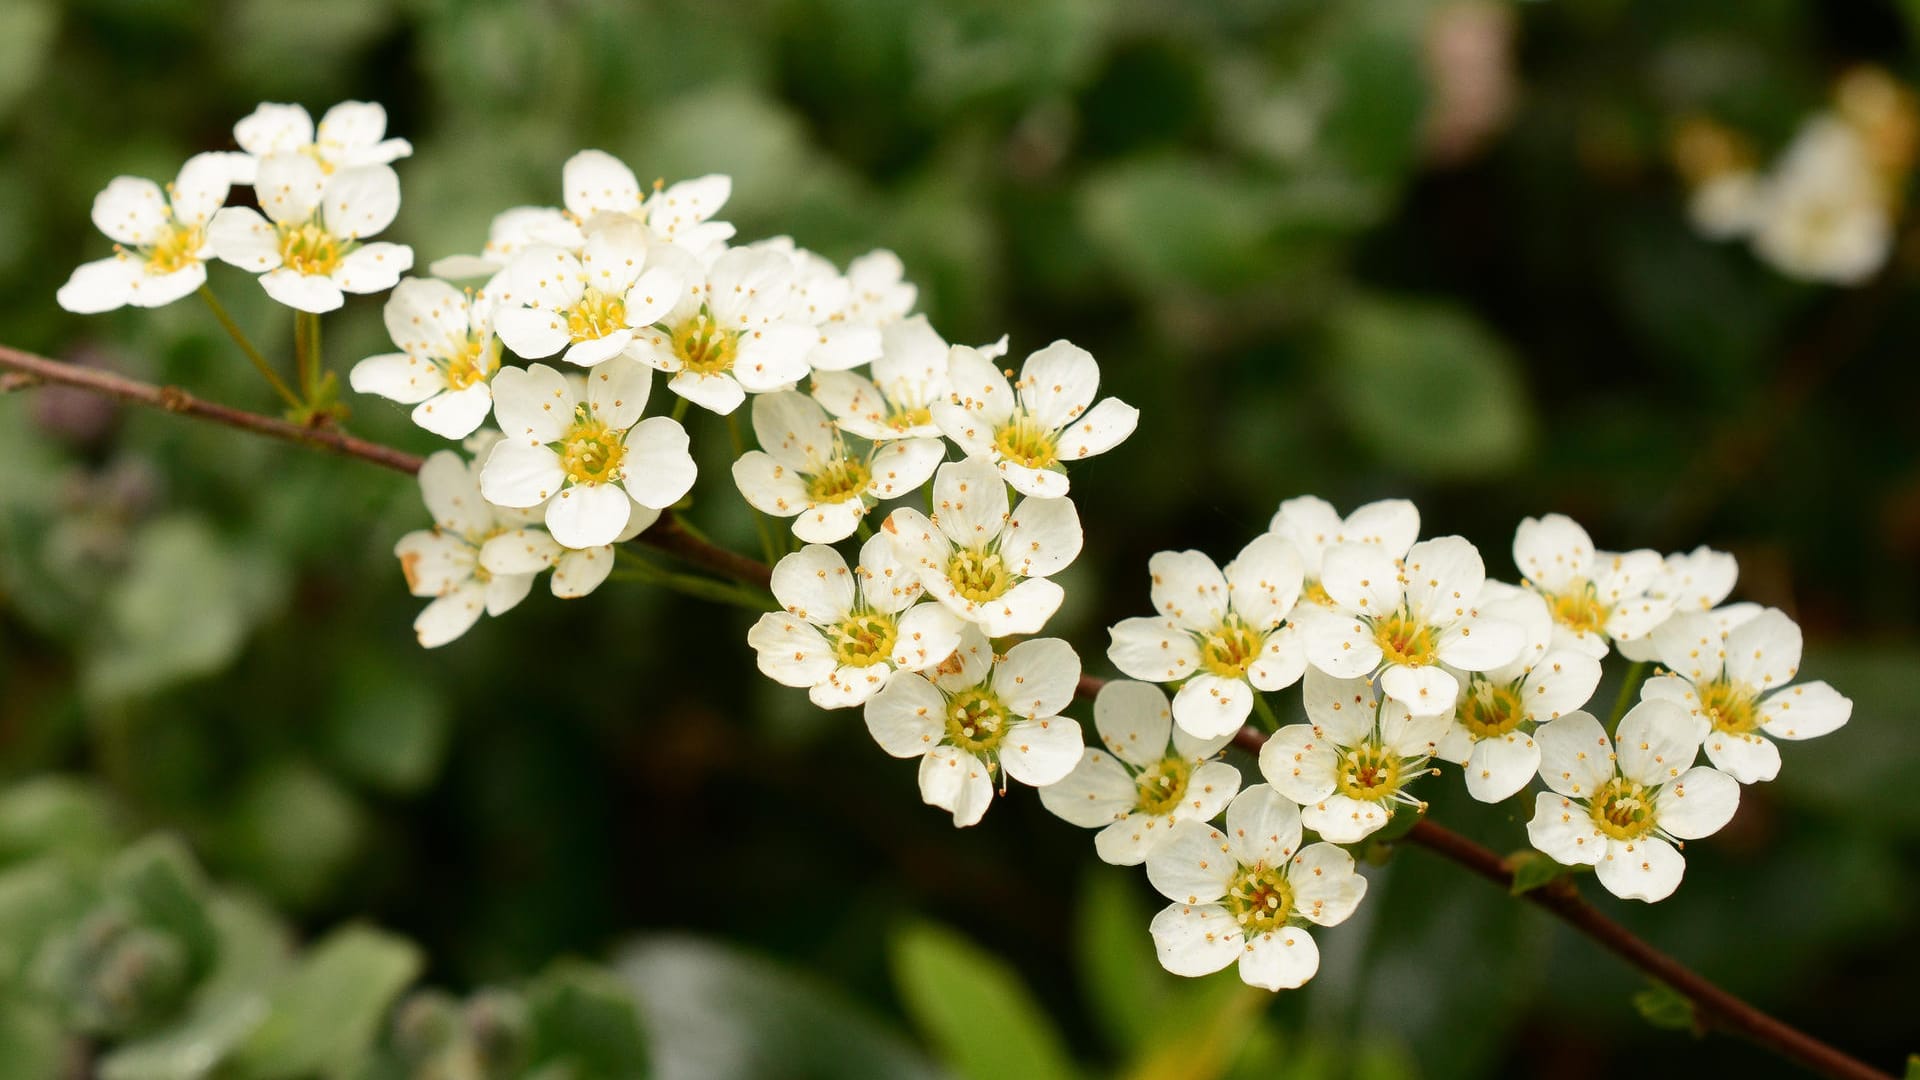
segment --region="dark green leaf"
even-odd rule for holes
[[[531,1042],[528,1059],[534,1069],[564,1066],[575,1080],[622,1080],[648,1075],[649,1063],[646,1040],[631,990],[609,971],[578,964],[562,964],[539,978],[527,992]]]

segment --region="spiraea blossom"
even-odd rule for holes
[[[915,285],[905,280],[905,267],[892,251],[880,249],[855,258],[849,263],[846,275],[851,289],[847,310],[848,321],[883,327],[907,317],[917,303],[918,291]]]
[[[600,150],[584,150],[571,157],[562,168],[563,202],[569,214],[590,234],[607,225],[629,220],[644,225],[650,235],[701,258],[716,253],[736,233],[732,224],[711,220],[730,197],[732,180],[729,176],[714,174],[683,181],[659,190],[644,189],[631,169],[618,159]]]
[[[680,252],[674,262],[690,285],[676,304],[654,326],[637,334],[631,355],[672,376],[667,386],[675,393],[713,412],[730,415],[750,393],[764,393],[791,388],[808,375],[807,356],[818,340],[815,327],[789,319],[793,273],[790,261],[779,253],[737,247],[723,253],[704,272],[696,261]],[[661,255],[679,251],[668,247]]]
[[[1420,519],[1417,508],[1409,501],[1397,499],[1382,500],[1362,505],[1343,519],[1330,503],[1315,496],[1303,496],[1283,501],[1271,521],[1270,531],[1287,539],[1300,555],[1304,574],[1302,601],[1327,609],[1334,604],[1319,583],[1326,549],[1342,543],[1363,543],[1376,545],[1396,559],[1404,557],[1419,535]]]
[[[414,263],[411,247],[385,242],[362,242],[391,224],[401,203],[398,179],[391,167],[383,164],[353,166],[328,173],[314,157],[294,151],[273,154],[260,162],[254,189],[265,215],[248,207],[226,207],[216,214],[208,231],[213,250],[220,259],[244,270],[260,274],[262,287],[276,300],[300,311],[319,314],[342,307],[345,293],[373,293],[392,288]]]
[[[411,418],[418,426],[448,439],[463,439],[479,428],[492,410],[491,379],[499,369],[500,349],[492,329],[492,303],[486,297],[473,297],[438,280],[409,278],[399,282],[384,308],[386,331],[402,352],[378,354],[358,362],[350,372],[349,383],[356,392],[375,394],[414,407]]]
[[[1891,194],[1875,171],[1868,144],[1856,129],[1835,116],[1820,115],[1807,122],[1762,184],[1752,216],[1754,252],[1779,271],[1793,277],[1837,284],[1857,284],[1872,275],[1887,259],[1895,237]]]
[[[509,209],[496,216],[490,224],[488,240],[479,254],[445,256],[430,264],[430,272],[436,277],[457,280],[490,277],[502,270],[520,253],[533,246],[546,246],[577,255],[584,249],[586,239],[577,222],[565,211],[551,207],[522,206]]]
[[[1301,626],[1307,659],[1326,674],[1342,679],[1379,677],[1383,693],[1425,716],[1452,710],[1460,686],[1454,672],[1486,671],[1512,662],[1523,649],[1521,628],[1506,619],[1480,613],[1473,607],[1486,582],[1484,563],[1473,545],[1457,535],[1416,542],[1399,561],[1378,544],[1348,543],[1329,548],[1323,559],[1321,584],[1333,602],[1333,609],[1309,612]]]
[[[658,511],[671,505],[690,489],[697,473],[684,428],[670,417],[641,418],[649,398],[651,370],[621,357],[595,367],[580,385],[544,364],[501,370],[493,384],[495,414],[504,437],[489,453],[482,472],[482,490],[488,500],[503,507],[530,508],[545,504],[544,523],[555,540],[569,548],[592,548],[610,543],[626,529],[636,505]]]
[[[933,404],[933,418],[943,432],[969,455],[992,462],[1017,491],[1032,497],[1057,498],[1069,492],[1066,463],[1108,451],[1129,436],[1137,424],[1138,410],[1114,397],[1095,403],[1099,378],[1098,364],[1087,351],[1064,341],[1058,341],[1028,356],[1016,385],[979,350],[959,346],[950,353],[949,376],[953,392],[947,400]]]
[[[1094,845],[1101,859],[1114,865],[1138,865],[1182,820],[1212,821],[1240,789],[1241,775],[1234,766],[1212,759],[1230,742],[1231,734],[1200,740],[1173,725],[1170,703],[1161,688],[1140,681],[1118,680],[1104,683],[1094,700],[1094,723],[1105,750],[1088,746],[1075,769],[1061,781],[1040,789],[1040,801],[1057,816],[1083,828],[1099,828]]]
[[[865,723],[882,749],[895,757],[919,759],[919,785],[924,802],[950,811],[956,826],[973,826],[985,813],[996,789],[1005,791],[1007,777],[1039,788],[1059,781],[1072,771],[1084,750],[1079,724],[1060,714],[1072,699],[1081,671],[1080,659],[1066,642],[1051,638],[1031,639],[1014,645],[1002,656],[995,656],[985,636],[969,626],[952,656],[927,673],[899,672],[865,705]]]
[[[192,294],[206,283],[206,260],[214,256],[207,229],[229,194],[229,169],[223,155],[205,152],[189,159],[166,190],[150,180],[127,176],[115,178],[93,201],[92,221],[115,245],[115,255],[80,265],[56,294],[60,306],[75,313],[92,314],[128,306],[159,307]]]
[[[1559,640],[1598,659],[1607,656],[1610,642],[1630,642],[1644,638],[1674,613],[1676,598],[1660,591],[1666,580],[1666,563],[1656,552],[1644,549],[1625,553],[1597,552],[1586,530],[1565,515],[1550,514],[1538,519],[1526,517],[1516,530],[1512,554],[1526,585],[1544,598],[1559,629]]]
[[[779,236],[749,246],[782,254],[791,261],[795,275],[787,318],[814,327],[817,337],[807,356],[808,367],[816,371],[844,371],[871,363],[880,355],[882,346],[879,326],[848,318],[852,289],[849,280],[826,257],[796,246],[790,237]]]
[[[501,339],[518,355],[535,360],[560,353],[566,362],[589,368],[621,354],[632,355],[636,335],[680,302],[687,288],[686,269],[680,262],[650,257],[644,229],[634,222],[622,222],[597,231],[587,239],[579,256],[546,245],[527,248],[514,258],[496,284],[498,310],[495,319]]]
[[[1698,613],[1720,610],[1723,616],[1743,619],[1759,612],[1759,606],[1751,604],[1737,604],[1721,609],[1720,605],[1733,590],[1738,578],[1738,563],[1734,556],[1702,545],[1690,552],[1669,554],[1665,557],[1661,571],[1648,591],[1649,598],[1670,603],[1675,614]],[[1634,662],[1655,660],[1654,639],[1655,632],[1614,644],[1621,655]]]
[[[1168,971],[1185,976],[1204,976],[1238,961],[1240,977],[1249,985],[1275,991],[1299,987],[1313,977],[1319,966],[1319,951],[1306,926],[1337,926],[1354,912],[1365,895],[1367,881],[1355,872],[1353,856],[1331,843],[1322,842],[1302,847],[1302,816],[1295,804],[1265,785],[1253,785],[1235,797],[1227,809],[1224,833],[1195,818],[1181,821],[1145,861],[1149,882],[1174,903],[1157,914],[1149,927],[1160,962]]]
[[[1554,643],[1555,625],[1540,595],[1503,583],[1489,581],[1476,605],[1482,612],[1511,621],[1523,629],[1524,648],[1513,662],[1484,672],[1459,674],[1462,687],[1450,728],[1436,748],[1433,756],[1462,765],[1468,792],[1482,802],[1500,802],[1524,789],[1540,768],[1540,750],[1532,735],[1536,727],[1587,705],[1603,673],[1600,661],[1577,649]]]
[[[1258,758],[1262,774],[1274,789],[1301,805],[1302,820],[1326,840],[1342,844],[1358,842],[1390,822],[1398,804],[1424,811],[1426,804],[1408,791],[1411,781],[1428,773],[1427,763],[1451,724],[1451,713],[1416,715],[1401,701],[1379,697],[1367,678],[1335,679],[1318,670],[1308,670],[1302,694],[1309,723],[1283,726],[1265,743]]]
[[[637,536],[658,519],[659,512],[636,504],[625,528],[609,544],[586,548],[568,548],[552,538],[545,528],[538,525],[526,525],[491,538],[480,548],[479,559],[481,567],[494,574],[536,574],[551,569],[550,592],[558,599],[576,599],[589,595],[608,579],[616,561],[615,546]],[[539,511],[521,511],[537,518]]]
[[[970,459],[940,466],[934,481],[932,518],[909,506],[896,509],[882,526],[932,598],[991,637],[1038,632],[1060,606],[1065,591],[1049,578],[1069,565],[1082,549],[1083,535],[1076,508],[1069,500],[1024,499],[1011,506],[1005,483],[990,464]]]
[[[843,434],[814,399],[796,391],[781,391],[756,397],[752,412],[753,427],[762,449],[746,452],[732,465],[732,475],[741,493],[754,508],[776,517],[792,518],[792,533],[808,543],[834,543],[851,535],[878,501],[903,496],[923,486],[946,454],[941,440],[919,438],[876,443]]]
[[[812,544],[782,558],[773,570],[771,588],[783,611],[764,614],[747,633],[762,672],[783,685],[809,689],[809,697],[821,708],[845,708],[863,704],[884,687],[895,671],[922,671],[946,660],[961,643],[963,622],[938,604],[918,603],[923,589],[884,535],[875,535],[862,546],[859,566],[851,570],[832,547]]]
[[[853,371],[816,371],[811,384],[814,397],[830,412],[843,430],[877,441],[902,438],[941,437],[942,431],[932,418],[932,405],[950,399],[952,392],[948,371],[951,348],[931,327],[924,316],[917,315],[889,323],[880,329],[882,352],[871,364],[870,377]],[[996,344],[975,350],[991,360],[1005,354],[1006,338]]]
[[[1669,702],[1686,710],[1712,764],[1743,784],[1772,780],[1778,773],[1781,757],[1775,739],[1801,740],[1828,734],[1848,722],[1853,704],[1824,681],[1793,683],[1803,654],[1801,629],[1781,610],[1769,608],[1742,619],[1722,620],[1715,612],[1681,615],[1654,634],[1654,652],[1664,670],[1641,685],[1641,700]]]
[[[434,519],[434,528],[405,534],[394,548],[409,590],[414,596],[435,598],[415,619],[414,628],[420,644],[431,649],[461,637],[484,613],[498,616],[518,605],[530,591],[535,573],[494,573],[481,564],[480,551],[489,541],[524,524],[525,514],[492,506],[480,494],[478,464],[465,461],[454,451],[442,450],[428,457],[418,476],[423,499]]]
[[[1702,743],[1692,719],[1678,705],[1658,700],[1641,702],[1620,719],[1616,742],[1589,713],[1577,711],[1544,725],[1536,735],[1542,749],[1541,777],[1552,791],[1539,793],[1527,830],[1532,846],[1564,865],[1592,865],[1602,885],[1618,897],[1652,902],[1672,894],[1684,873],[1684,859],[1674,842],[1708,837],[1726,824],[1737,809],[1740,785],[1719,769],[1693,765]]]
[[[1152,682],[1181,684],[1172,704],[1174,721],[1192,735],[1205,739],[1236,732],[1252,712],[1254,692],[1284,689],[1298,680],[1305,666],[1298,636],[1288,619],[1299,596],[1302,577],[1299,555],[1287,540],[1268,533],[1249,543],[1223,571],[1201,551],[1159,552],[1148,561],[1156,616],[1125,619],[1111,628],[1108,657],[1125,675]]]
[[[230,155],[233,182],[256,185],[258,168],[268,156],[293,152],[310,158],[327,174],[353,167],[389,164],[412,153],[412,145],[404,138],[386,138],[387,116],[382,105],[348,100],[334,105],[323,116],[317,130],[307,109],[297,104],[263,103],[235,125],[234,136],[243,153]]]

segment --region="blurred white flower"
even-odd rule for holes
[[[490,299],[473,297],[438,280],[409,278],[400,282],[385,305],[384,316],[390,339],[404,351],[374,355],[357,363],[350,372],[349,383],[356,392],[375,394],[414,407],[411,418],[419,426],[445,438],[462,440],[479,428],[493,408],[490,381],[499,368],[499,343],[493,336]]]
[[[1884,264],[1892,248],[1894,226],[1888,194],[1875,168],[1870,149],[1858,131],[1836,117],[1820,114],[1806,123],[1763,182],[1754,212],[1753,245],[1760,257],[1788,276],[1843,285],[1863,282]]]
[[[171,303],[196,291],[206,282],[206,261],[214,255],[208,226],[229,195],[229,168],[222,154],[199,154],[189,159],[166,190],[149,180],[127,176],[117,177],[95,199],[91,213],[94,224],[116,244],[114,256],[80,265],[57,293],[58,304],[66,310],[87,315],[130,305],[151,308]]]
[[[342,168],[329,175],[313,157],[299,153],[276,153],[261,161],[254,189],[266,217],[248,207],[228,207],[215,214],[208,233],[215,255],[236,267],[262,275],[261,286],[277,301],[304,312],[321,313],[342,307],[344,293],[373,293],[392,288],[414,262],[411,247],[384,242],[362,243],[391,225],[401,204],[398,177],[388,165],[380,164]]]
[[[514,258],[529,247],[542,246],[556,248],[577,257],[585,246],[585,236],[578,225],[565,211],[550,207],[523,206],[509,209],[496,216],[490,224],[488,240],[480,254],[447,256],[432,262],[430,272],[437,277],[453,280],[489,277],[504,269]]]

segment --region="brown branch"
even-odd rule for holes
[[[1523,894],[1523,898],[1547,910],[1643,972],[1668,985],[1691,1001],[1702,1023],[1742,1037],[1827,1076],[1860,1080],[1892,1080],[1885,1074],[1756,1009],[1640,939],[1584,901],[1570,882],[1562,879]],[[0,365],[45,382],[69,385],[369,462],[407,474],[418,472],[422,458],[336,432],[318,430],[200,400],[178,388],[158,386],[91,369],[79,368],[0,345]],[[636,540],[713,573],[763,588],[769,585],[771,570],[766,564],[705,542],[667,513]],[[1405,838],[1504,888],[1512,887],[1513,873],[1497,853],[1425,819],[1415,825]],[[1250,725],[1236,734],[1234,745],[1256,755],[1267,737]],[[1082,674],[1076,695],[1091,699],[1105,683],[1099,677]]]

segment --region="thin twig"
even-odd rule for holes
[[[1524,899],[1548,911],[1643,972],[1673,988],[1691,1001],[1702,1024],[1742,1037],[1824,1075],[1849,1080],[1889,1080],[1893,1078],[1755,1008],[1650,945],[1584,901],[1570,882],[1562,879],[1522,894]],[[65,384],[360,459],[404,473],[417,473],[422,459],[397,450],[333,432],[320,431],[202,401],[176,388],[153,385],[0,346],[0,365],[54,383]],[[708,544],[680,526],[671,514],[664,515],[636,540],[690,563],[759,588],[769,587],[771,571],[766,564]],[[1427,849],[1504,888],[1510,889],[1514,878],[1505,861],[1493,851],[1425,819],[1408,832],[1406,840]],[[1250,725],[1235,735],[1234,745],[1257,755],[1267,736]],[[1083,698],[1095,697],[1105,681],[1083,674],[1076,691]]]

